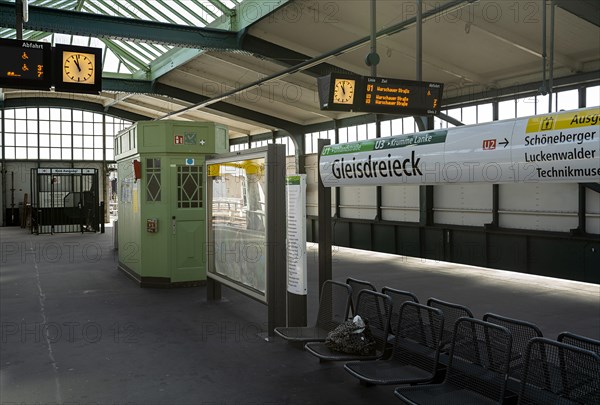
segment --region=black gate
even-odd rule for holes
[[[38,234],[49,233],[88,232],[96,232],[100,230],[99,188],[97,169],[56,168],[33,168],[31,172],[31,203],[32,207],[31,232]]]

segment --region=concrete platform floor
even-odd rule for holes
[[[204,287],[165,290],[142,289],[118,270],[115,252],[112,248],[112,228],[103,234],[32,235],[20,228],[0,228],[0,309],[1,331],[0,366],[0,404],[15,404],[374,404],[397,403],[392,387],[364,387],[343,370],[342,364],[321,363],[309,354],[279,339],[267,343],[257,335],[266,328],[266,307],[234,291],[224,288],[222,303],[207,303]],[[550,339],[565,329],[600,340],[600,286],[453,264],[339,248],[335,248],[333,259],[333,279],[344,280],[349,276],[371,281],[379,288],[387,286],[413,291],[423,303],[431,296],[469,306],[478,318],[488,311],[535,322]],[[317,266],[316,247],[312,245],[309,256],[309,321],[313,322],[317,306]]]

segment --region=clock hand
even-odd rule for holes
[[[81,71],[81,68],[79,62],[79,55],[75,55],[75,57],[74,62],[78,69],[78,71]]]

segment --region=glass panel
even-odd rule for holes
[[[83,136],[79,135],[74,135],[72,138],[73,142],[73,146],[78,148],[83,146]]]
[[[413,117],[405,117],[407,118],[402,118],[403,122],[403,130],[405,134],[415,133],[418,132],[418,128],[416,127],[416,123]]]
[[[14,132],[15,130],[15,121],[11,119],[5,119],[5,131],[8,132]]]
[[[56,134],[60,134],[61,132],[61,125],[60,121],[51,121],[50,124],[50,133]]]
[[[61,126],[62,134],[71,134],[71,130],[72,130],[71,126],[71,122],[70,121],[68,122],[62,122],[62,128]]]
[[[21,108],[15,110],[16,118],[19,119],[27,119],[26,110],[26,109]]]
[[[466,125],[472,125],[477,123],[477,110],[476,106],[471,106],[469,107],[464,107],[462,110],[462,122]]]
[[[50,126],[49,121],[40,121],[39,124],[39,129],[40,133],[49,133],[50,129]]]
[[[15,144],[15,138],[14,134],[5,134],[5,139],[4,141],[6,146],[14,146]]]
[[[27,145],[30,147],[36,147],[38,144],[37,134],[29,134],[27,137]]]
[[[34,120],[29,120],[27,123],[27,131],[30,133],[37,133],[38,129],[38,122],[35,118]]]
[[[5,158],[8,159],[15,159],[15,148],[13,147],[5,147]]]
[[[18,132],[26,132],[27,130],[27,121],[25,120],[16,120],[15,124],[17,133]]]
[[[589,107],[600,106],[600,86],[593,86],[595,87],[590,87],[586,89],[586,106]]]
[[[486,104],[477,106],[478,122],[478,123],[482,123],[489,122],[493,121],[493,105],[490,103]]]
[[[59,135],[50,135],[50,146],[54,147],[58,147],[61,146],[61,136]]]
[[[516,106],[515,105],[515,100],[506,100],[508,101],[503,101],[498,103],[499,115],[499,120],[510,119],[515,118],[516,111],[515,110]]]
[[[50,157],[50,149],[48,148],[40,148],[39,151],[39,159],[49,159]]]
[[[26,146],[27,139],[27,135],[24,133],[16,133],[15,136],[15,146]]]
[[[37,121],[38,115],[37,108],[27,108],[27,118],[28,120]]]
[[[265,158],[256,158],[247,160],[210,164],[207,169],[212,192],[211,203],[211,244],[214,243],[214,266],[210,271],[231,282],[245,287],[255,294],[264,296],[266,291],[266,206],[267,184],[265,176]]]
[[[178,208],[203,208],[202,187],[202,166],[177,166],[177,188]]]
[[[548,94],[544,96],[540,95],[536,96],[536,113],[537,115],[549,113],[549,96]]]
[[[73,125],[73,134],[82,134],[83,132],[83,127],[82,123],[78,122],[74,122]]]
[[[49,147],[50,145],[50,136],[45,134],[41,134],[39,137],[39,140],[40,146],[45,147]]]
[[[61,138],[61,144],[63,148],[69,148],[71,147],[71,143],[72,137],[71,135],[62,135]]]
[[[353,127],[348,127],[348,142],[356,142],[357,140],[357,127],[355,126],[351,126]]]
[[[399,135],[403,133],[403,123],[402,118],[398,118],[391,121],[391,129],[392,135]]]
[[[23,147],[17,147],[16,150],[16,159],[26,159],[27,157],[27,148]]]
[[[574,90],[565,91],[557,93],[557,111],[566,110],[570,110],[577,109],[579,105],[579,101],[578,90],[574,88]]]
[[[161,201],[161,160],[150,158],[146,160],[146,180],[147,184],[146,189],[146,200],[150,202],[153,201]],[[108,153],[107,158],[108,160]]]
[[[524,117],[531,116],[535,115],[536,105],[536,100],[535,96],[531,97],[517,99],[516,101],[517,117]]]
[[[391,121],[384,121],[380,123],[381,136],[384,137],[392,136],[391,135]]]
[[[50,114],[49,109],[47,108],[39,108],[39,119],[42,120],[49,120]]]

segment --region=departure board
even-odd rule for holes
[[[440,106],[443,90],[443,84],[439,83],[425,82],[382,78],[364,77],[362,83],[364,95],[361,101],[361,110],[365,112],[396,114],[423,115],[434,115],[440,113]]]
[[[51,61],[51,43],[5,39],[0,39],[0,87],[9,88],[43,90],[49,90],[52,84],[50,67]]]
[[[387,114],[412,115],[437,115],[440,111],[443,89],[442,83],[416,81],[385,78],[356,76],[343,74],[331,74],[318,79],[318,87],[321,110],[341,111],[364,112]]]

